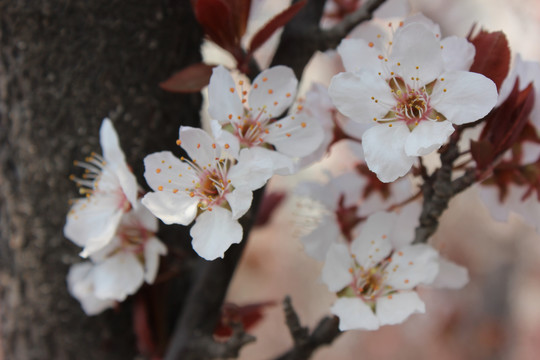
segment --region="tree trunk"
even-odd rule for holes
[[[67,179],[74,170],[73,159],[83,160],[92,151],[100,152],[98,130],[104,116],[111,116],[128,160],[142,185],[143,159],[147,153],[174,147],[179,125],[198,125],[199,95],[182,96],[164,93],[157,84],[186,65],[200,60],[199,47],[202,34],[194,20],[189,1],[55,0],[44,1],[0,0],[0,310],[1,354],[6,359],[132,359],[136,353],[129,304],[96,317],[86,317],[77,301],[68,294],[65,279],[70,264],[81,261],[77,255],[80,249],[65,239],[62,232],[69,199],[77,196],[75,184]]]

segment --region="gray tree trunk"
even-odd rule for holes
[[[73,159],[81,160],[92,151],[100,152],[98,130],[103,116],[112,118],[129,161],[142,184],[142,160],[145,154],[174,146],[180,124],[193,125],[198,124],[199,95],[183,96],[165,93],[156,86],[175,71],[200,59],[199,48],[201,33],[194,20],[188,0],[163,1],[81,0],[0,0],[0,327],[1,339],[0,358],[14,359],[131,359],[136,354],[129,305],[94,318],[86,317],[77,302],[67,292],[65,278],[70,264],[78,261],[78,248],[65,239],[62,232],[69,199],[77,196],[75,184],[67,179],[74,170]]]

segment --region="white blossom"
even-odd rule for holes
[[[190,233],[193,239],[192,245],[195,251],[202,257],[209,260],[224,256],[225,251],[233,244],[241,242],[243,231],[237,220],[246,213],[251,205],[252,191],[263,186],[272,174],[272,160],[268,158],[262,148],[240,151],[237,161],[229,157],[213,139],[203,130],[189,127],[181,127],[179,143],[191,159],[175,157],[171,152],[165,151],[148,155],[145,159],[145,178],[153,191],[145,195],[142,202],[153,214],[167,224],[177,223],[183,225],[189,225],[196,217],[196,222]]]
[[[438,37],[422,23],[413,22],[398,28],[392,38],[379,46],[362,39],[344,39],[338,49],[343,60],[346,72],[336,75],[330,84],[329,93],[339,111],[357,121],[374,124],[362,135],[362,143],[368,167],[384,182],[390,182],[407,173],[418,156],[426,155],[439,148],[454,131],[454,126],[472,122],[486,115],[495,104],[497,97],[496,86],[491,80],[480,74],[452,69],[466,65],[445,64],[442,48],[444,47]]]
[[[86,197],[76,200],[68,214],[64,232],[65,236],[76,244],[84,248],[81,255],[85,257],[105,247],[111,240],[116,232],[119,223],[124,213],[137,206],[137,192],[138,186],[135,178],[125,161],[125,157],[120,147],[118,137],[109,119],[104,119],[100,131],[100,139],[103,155],[94,154],[86,159],[86,162],[75,162],[75,164],[85,169],[84,175],[80,178],[72,177],[80,187],[80,193]]]

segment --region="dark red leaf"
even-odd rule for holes
[[[197,0],[195,4],[194,10],[197,21],[201,24],[207,36],[215,43],[224,49],[233,53],[240,43],[240,39],[237,35],[234,25],[232,9],[226,0]]]
[[[277,208],[283,201],[285,199],[286,193],[284,192],[270,192],[272,193],[265,194],[261,203],[254,226],[262,226],[266,225],[269,221],[272,215]]]
[[[506,77],[509,71],[511,55],[506,37],[503,32],[489,32],[481,30],[477,35],[469,39],[476,48],[476,54],[472,65],[470,71],[482,74],[491,79],[499,89],[503,81]]]
[[[519,79],[517,79],[512,91],[503,104],[491,112],[485,119],[486,124],[480,136],[480,140],[490,142],[493,147],[493,158],[497,157],[509,149],[524,136],[523,132],[527,129],[526,126],[529,121],[529,117],[534,104],[534,93],[532,84],[523,90],[519,92]]]
[[[494,158],[494,148],[492,144],[488,141],[476,141],[472,140],[470,146],[471,154],[477,165],[477,169],[485,169],[489,165],[490,165]]]
[[[249,47],[249,53],[251,54],[267,41],[273,34],[277,30],[287,24],[303,7],[306,4],[307,0],[303,0],[294,4],[280,13],[275,16],[260,29],[258,31],[251,40]]]
[[[236,36],[240,39],[245,33],[249,16],[251,4],[251,0],[226,0],[230,6],[233,20],[233,25],[235,30]]]
[[[264,302],[251,304],[240,306],[230,303],[225,303],[223,306],[220,320],[214,331],[214,335],[219,336],[228,337],[232,335],[232,329],[230,325],[236,323],[242,323],[244,330],[248,330],[257,324],[263,318],[263,310],[267,307],[276,305],[275,301]]]
[[[212,70],[214,66],[202,63],[198,63],[189,66],[171,76],[171,77],[158,85],[162,88],[167,91],[181,93],[188,93],[197,92],[209,84],[209,81],[212,74]]]

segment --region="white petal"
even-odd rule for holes
[[[160,240],[155,237],[151,237],[145,244],[144,253],[144,262],[145,272],[144,277],[145,281],[149,284],[153,283],[156,277],[159,267],[159,259],[161,255],[167,255],[167,248]]]
[[[447,121],[435,121],[425,120],[419,122],[419,124],[412,130],[405,143],[405,153],[409,156],[423,156],[429,154],[435,150],[439,149],[448,139],[450,135],[454,132],[454,128],[451,122]]]
[[[221,148],[218,146],[212,147],[216,143],[209,134],[202,129],[184,126],[180,126],[179,137],[181,141],[181,146],[188,154],[192,161],[202,166],[215,163],[215,159],[220,157],[221,153]]]
[[[276,150],[292,157],[301,157],[306,156],[314,152],[321,143],[324,137],[324,135],[322,127],[316,118],[300,115],[302,114],[298,114],[285,117],[269,126],[269,133],[265,140],[275,146]]]
[[[217,143],[223,149],[225,148],[227,153],[234,158],[237,159],[239,155],[240,148],[240,144],[238,138],[230,132],[223,129],[219,122],[216,120],[211,120],[210,123],[212,133]]]
[[[83,263],[75,264],[70,267],[67,277],[68,289],[71,295],[77,299],[81,304],[81,306],[86,314],[90,316],[98,314],[114,305],[114,301],[109,299],[105,300],[95,297],[94,292],[94,281],[92,273],[94,266],[91,262],[85,262]]]
[[[166,224],[176,224],[187,225],[191,223],[197,214],[198,206],[198,199],[194,197],[193,198],[181,190],[176,194],[172,195],[171,193],[161,192],[152,192],[145,195],[142,202],[152,213]]]
[[[234,81],[229,72],[221,65],[214,68],[212,74],[208,88],[208,99],[209,103],[208,112],[213,119],[223,123],[229,122],[229,114],[233,119],[244,115],[244,109]]]
[[[394,123],[392,128],[384,124],[374,126],[366,131],[362,137],[362,146],[364,151],[366,164],[370,170],[376,173],[378,178],[383,182],[391,182],[404,175],[409,171],[417,157],[408,157],[404,150],[406,139],[411,134],[406,124]]]
[[[354,120],[369,123],[373,123],[374,118],[380,119],[389,112],[395,105],[396,101],[387,82],[380,76],[373,72],[365,70],[363,70],[353,73],[348,72],[339,74],[333,77],[329,89],[329,93],[335,105],[340,112]]]
[[[144,206],[138,206],[137,209],[131,211],[125,214],[121,222],[122,226],[128,226],[134,228],[143,228],[153,233],[158,232],[158,221],[154,215]]]
[[[468,71],[474,60],[475,54],[475,46],[467,40],[467,39],[455,36],[449,36],[442,40],[441,44],[443,47],[442,54],[446,71],[451,70],[459,70]]]
[[[234,220],[230,211],[220,207],[214,207],[212,211],[206,211],[197,217],[195,224],[191,229],[190,234],[193,238],[192,245],[194,250],[202,257],[207,260],[213,260],[219,257],[223,258],[226,250],[233,244],[241,242],[242,238],[243,230],[238,221]]]
[[[450,261],[443,258],[439,258],[439,271],[437,276],[431,285],[431,286],[439,288],[459,289],[465,286],[469,281],[468,271],[465,267],[458,265]]]
[[[396,250],[393,255],[387,271],[388,272],[385,284],[399,290],[410,290],[420,284],[431,284],[437,275],[439,267],[438,258],[438,253],[431,246],[423,244],[415,244]]]
[[[255,113],[267,109],[269,117],[276,117],[282,114],[294,101],[296,94],[296,90],[298,83],[296,77],[291,69],[285,66],[275,66],[260,73],[254,80],[249,94],[248,103]]]
[[[397,214],[384,212],[379,212],[370,216],[362,226],[359,236],[354,239],[351,247],[351,251],[355,256],[356,260],[360,266],[367,270],[375,265],[390,254],[392,247],[389,237],[389,235],[397,218]]]
[[[252,201],[252,191],[240,188],[238,188],[231,192],[226,194],[225,196],[230,206],[232,213],[233,219],[237,220],[245,214],[249,209],[251,205]]]
[[[127,296],[135,293],[142,285],[144,281],[144,272],[142,264],[138,261],[134,254],[128,253],[120,252],[100,263],[96,265],[94,269],[95,293],[96,297],[103,299],[113,299],[119,301],[123,301]]]
[[[401,323],[414,313],[425,313],[425,305],[414,290],[409,292],[404,292],[393,294],[389,296],[380,297],[376,303],[376,315],[381,325],[392,325]]]
[[[177,189],[183,190],[187,187],[191,188],[194,180],[198,182],[198,178],[195,173],[188,164],[183,162],[175,156],[170,151],[161,151],[163,152],[152,153],[144,158],[145,171],[144,176],[148,184],[154,191],[158,191],[160,188],[164,191],[170,193]]]
[[[428,84],[439,76],[443,70],[443,61],[439,42],[432,31],[422,24],[418,23],[412,23],[398,29],[394,38],[392,52],[389,58],[389,64],[395,73],[400,75],[406,83],[416,88],[416,84]]]
[[[94,196],[89,198],[77,200],[68,214],[66,225],[64,227],[64,235],[69,239],[79,246],[84,247],[92,243],[95,245],[100,244],[102,248],[112,239],[120,222],[123,211],[116,208],[115,201],[108,196]]]
[[[442,74],[436,83],[433,90],[431,100],[431,104],[435,109],[441,113],[452,123],[459,125],[475,121],[488,114],[495,105],[498,97],[496,87],[492,80],[480,74],[476,73],[461,71],[452,71]],[[444,82],[439,80],[444,78]]]
[[[335,220],[333,215],[331,216],[325,216],[314,230],[301,238],[301,241],[304,246],[304,249],[307,254],[317,260],[322,261],[325,259],[331,245],[337,241],[341,236],[340,229]]]
[[[348,286],[354,280],[349,270],[354,264],[352,258],[346,245],[334,243],[330,247],[326,256],[325,263],[323,268],[321,277],[323,282],[327,285],[330,291],[337,292]]]
[[[402,18],[408,15],[411,11],[411,7],[408,0],[387,0],[382,5],[377,8],[373,14],[375,18],[383,19],[388,18],[393,18],[397,17]]]
[[[136,207],[137,203],[137,195],[138,185],[135,177],[128,167],[125,158],[124,154],[120,147],[119,140],[111,121],[107,118],[105,118],[102,123],[100,130],[100,141],[104,158],[108,168],[110,168],[115,174],[125,195],[132,205],[132,206]]]
[[[340,318],[339,329],[342,331],[357,329],[372,330],[377,330],[379,327],[379,321],[369,306],[364,303],[360,298],[339,298],[331,308],[331,312]]]
[[[333,243],[328,250],[324,264],[321,277],[323,282],[327,285],[330,291],[337,292],[348,286],[354,279],[349,271],[349,269],[355,265],[346,245]]]
[[[415,230],[419,223],[419,217],[422,210],[422,205],[420,201],[414,201],[406,205],[396,212],[398,216],[390,236],[389,236],[394,248],[401,248],[407,245],[410,245],[414,239],[415,235]]]
[[[375,44],[370,47],[367,40],[362,39],[343,39],[337,49],[342,59],[343,64],[347,72],[354,72],[363,69],[369,70],[374,73],[383,72],[384,67],[382,65],[381,61],[378,57],[382,52],[382,44],[378,44],[375,46],[378,40],[374,40],[370,43]]]
[[[239,156],[237,164],[231,167],[228,173],[228,178],[235,188],[240,188],[244,190],[255,190],[265,185],[269,178],[272,176],[274,164],[269,156],[270,150],[254,147],[255,148],[242,149]]]
[[[416,13],[416,14],[409,16],[405,19],[404,20],[404,26],[407,25],[414,23],[418,23],[423,25],[432,32],[435,36],[435,37],[440,39],[441,35],[441,33],[440,26],[434,22],[432,20],[421,13]]]

